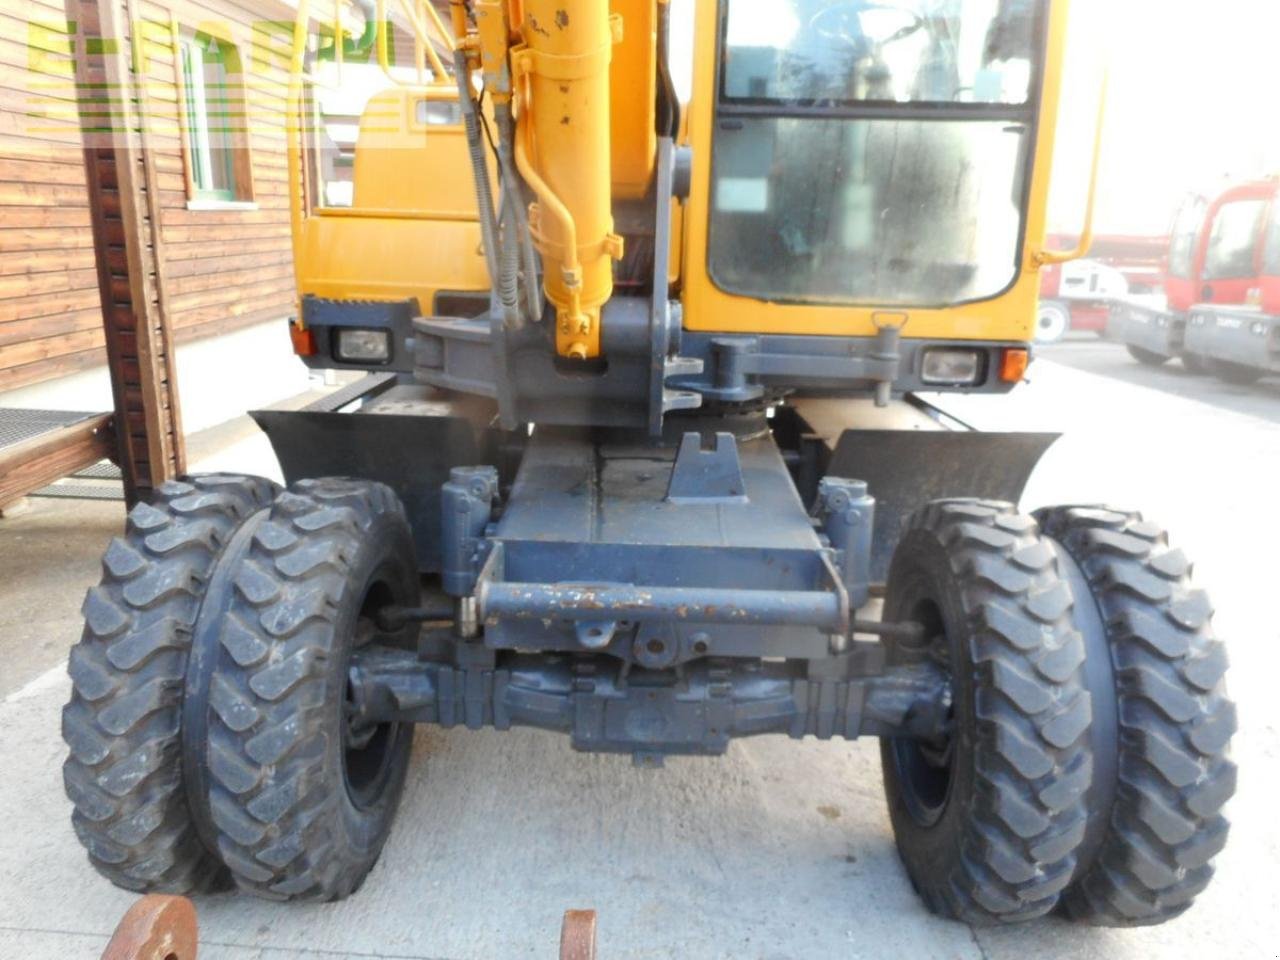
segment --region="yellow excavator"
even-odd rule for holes
[[[77,832],[99,872],[128,889],[197,892],[225,881],[272,899],[340,899],[358,888],[384,846],[404,783],[413,725],[558,731],[582,751],[625,753],[649,767],[672,755],[720,755],[739,736],[880,737],[886,795],[902,864],[930,910],[974,925],[1022,921],[1058,910],[1082,922],[1119,926],[1162,922],[1185,911],[1210,880],[1236,775],[1227,750],[1236,724],[1210,604],[1162,529],[1135,512],[1087,504],[1018,511],[1022,487],[1053,435],[976,432],[921,395],[1013,392],[1031,360],[1040,267],[1081,254],[1044,246],[1069,17],[1069,0],[453,0],[447,6],[404,0],[393,19],[383,0],[344,11],[321,30],[299,2],[288,123],[299,313],[289,327],[296,353],[311,367],[368,374],[321,409],[257,412],[289,483],[211,474],[165,484],[108,549],[70,665],[66,777]],[[361,57],[387,79],[360,121],[347,205],[327,204],[310,79]]]

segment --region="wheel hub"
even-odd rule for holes
[[[372,723],[361,717],[354,686],[349,679],[345,686],[342,707],[342,742],[343,776],[347,791],[354,805],[363,809],[376,802],[392,769],[393,748],[398,738],[399,723]],[[376,642],[383,638],[377,623],[377,615],[388,603],[389,587],[381,582],[370,585],[357,622],[353,652]]]

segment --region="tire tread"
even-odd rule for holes
[[[201,843],[192,822],[181,774],[180,714],[187,659],[206,584],[226,542],[245,519],[270,503],[277,489],[270,481],[240,475],[212,474],[166,482],[157,489],[153,502],[136,505],[127,518],[125,534],[114,539],[104,554],[102,582],[89,590],[83,608],[85,627],[67,662],[73,690],[62,715],[62,735],[70,751],[63,765],[64,786],[73,804],[72,823],[96,870],[117,886],[140,892],[197,893],[217,887],[223,879],[222,863]]]
[[[1072,597],[1057,571],[1057,559],[1034,522],[1007,503],[952,499],[927,505],[910,517],[904,537],[917,530],[943,543],[966,608],[976,724],[973,765],[977,776],[976,798],[961,838],[962,854],[944,875],[935,864],[913,866],[903,850],[914,885],[934,912],[976,925],[1011,924],[1051,912],[1072,877],[1087,818],[1085,800],[1092,760],[1086,735],[1091,719],[1090,700],[1082,679],[1083,643],[1071,620]]]
[[[372,866],[378,851],[358,860],[339,854],[331,815],[343,779],[326,765],[326,718],[335,707],[326,694],[333,659],[341,653],[337,627],[348,584],[351,559],[379,517],[391,513],[407,524],[400,501],[388,487],[367,481],[327,479],[299,481],[280,496],[255,535],[234,584],[233,598],[221,633],[219,659],[214,671],[209,729],[210,802],[219,850],[240,888],[266,899],[328,901],[349,896]]]
[[[1181,552],[1169,548],[1166,532],[1136,513],[1097,507],[1062,507],[1038,512],[1042,525],[1076,560],[1091,585],[1108,631],[1119,705],[1118,784],[1107,831],[1098,852],[1063,896],[1063,911],[1074,920],[1105,926],[1136,926],[1160,923],[1184,913],[1212,879],[1212,859],[1225,843],[1229,827],[1221,809],[1235,790],[1236,769],[1229,757],[1229,742],[1236,728],[1235,708],[1225,692],[1226,652],[1211,630],[1212,607],[1206,595],[1191,584],[1191,566]]]

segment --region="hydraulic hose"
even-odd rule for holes
[[[512,197],[504,184],[500,221],[502,239],[499,250],[499,271],[495,289],[502,309],[505,327],[509,330],[523,326],[519,300],[518,279],[520,261],[520,250],[517,218],[512,208],[518,200]]]
[[[668,137],[678,143],[680,134],[681,115],[679,98],[671,74],[668,54],[670,30],[670,3],[661,3],[658,9],[657,42],[658,102],[655,114],[657,132],[660,137]]]
[[[541,288],[538,280],[536,252],[533,245],[520,178],[515,167],[513,148],[515,129],[511,102],[495,103],[495,118],[498,130],[498,142],[497,147],[500,175],[505,203],[503,216],[511,221],[510,229],[504,224],[503,237],[504,247],[509,241],[516,252],[512,255],[515,262],[511,282],[517,283],[516,273],[523,271],[525,279],[525,296],[524,312],[519,322],[537,322],[542,312]]]
[[[470,73],[465,52],[460,49],[454,52],[454,68],[477,201],[482,241],[488,273],[495,288],[499,285],[498,230],[495,220],[492,192],[488,174],[484,145],[476,104],[470,88]]]

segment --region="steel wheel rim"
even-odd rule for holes
[[[954,724],[950,723],[950,733],[929,741],[902,737],[891,740],[891,754],[905,809],[914,821],[924,827],[931,827],[941,819],[949,804],[955,780],[956,757]],[[913,607],[912,618],[925,625],[929,637],[928,656],[950,671],[952,667],[949,643],[940,609],[931,600],[921,599]],[[953,719],[954,695],[948,718]]]
[[[343,781],[350,801],[357,809],[366,810],[377,803],[391,778],[396,745],[400,735],[400,723],[362,724],[355,723],[356,706],[352,686],[348,678],[344,683],[341,717],[341,749]],[[376,611],[392,602],[393,594],[390,584],[382,580],[375,580],[366,589],[355,627],[355,638],[350,652],[375,641],[379,635],[375,620]],[[344,664],[344,677],[348,668]]]

